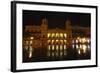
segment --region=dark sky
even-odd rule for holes
[[[65,27],[65,23],[68,18],[70,18],[72,23],[72,26],[76,25],[86,27],[90,27],[90,23],[91,21],[90,20],[91,18],[89,13],[73,13],[69,12],[71,13],[65,12],[57,12],[43,11],[37,11],[23,10],[23,23],[24,27],[26,25],[40,25],[41,24],[41,20],[44,18],[47,18],[48,22],[48,24],[49,28],[53,28],[57,27],[60,28],[64,28]]]

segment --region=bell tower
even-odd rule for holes
[[[69,17],[66,21],[65,25],[66,25],[67,37],[67,42],[68,40],[67,45],[69,47],[73,46],[72,45],[72,32],[71,19]]]
[[[48,22],[46,18],[44,18],[42,19],[41,28],[41,33],[45,35],[47,34],[48,24]]]
[[[42,43],[42,48],[46,48],[47,46],[47,42],[46,44],[47,40],[47,32],[48,26],[48,22],[46,18],[43,18],[42,20],[41,27],[41,31]]]

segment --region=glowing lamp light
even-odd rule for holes
[[[33,57],[32,56],[32,52],[29,53],[29,58]]]
[[[77,39],[80,39],[80,37],[77,37]]]
[[[81,54],[81,52],[82,51],[78,50],[78,54]]]
[[[83,49],[85,50],[86,49],[86,45],[83,45]]]
[[[32,58],[32,46],[30,46],[29,53],[29,58]]]
[[[58,40],[55,41],[58,42]]]
[[[77,44],[76,46],[77,50],[79,48]]]
[[[35,38],[34,37],[30,37],[31,40]]]
[[[86,42],[86,38],[82,38],[82,43],[85,43]]]
[[[86,53],[86,50],[87,46],[85,45],[84,44],[82,48],[84,53]]]
[[[72,47],[73,48],[76,46],[73,44]]]
[[[88,37],[87,42],[90,43],[90,39]]]

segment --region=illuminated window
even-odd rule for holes
[[[56,33],[56,37],[59,37],[59,33]]]
[[[65,39],[67,36],[67,34],[65,32],[64,35]]]
[[[60,37],[64,38],[63,37],[63,34],[61,33],[60,32]]]
[[[58,43],[58,40],[56,40],[56,43]]]
[[[48,44],[48,50],[52,49],[51,48],[50,44],[49,46]]]
[[[65,45],[67,42],[65,39],[64,41]]]
[[[55,33],[52,33],[52,37],[55,37]]]
[[[48,39],[51,35],[49,32],[47,35]]]
[[[63,40],[60,40],[61,44],[63,44]]]
[[[63,46],[61,44],[60,46],[60,50],[62,51],[63,50]]]
[[[48,44],[52,41],[48,40],[48,42],[47,40]]]
[[[86,39],[84,38],[82,38],[82,43],[85,43],[86,41]]]
[[[52,44],[54,44],[54,40],[52,40]]]

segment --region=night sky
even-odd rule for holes
[[[59,28],[64,28],[65,26],[65,24],[66,20],[70,18],[71,22],[72,22],[72,26],[76,25],[84,27],[90,27],[90,24],[91,20],[90,22],[91,17],[89,16],[92,16],[88,13],[73,13],[69,12],[71,13],[65,12],[58,12],[44,11],[37,11],[23,10],[23,24],[24,26],[29,25],[40,25],[41,24],[41,20],[44,18],[46,18],[48,20],[48,24],[49,28],[56,28],[54,27]]]

